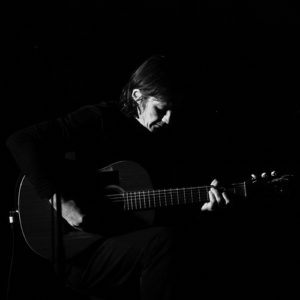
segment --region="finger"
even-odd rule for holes
[[[225,191],[224,193],[223,191],[222,196],[225,201],[225,203],[226,205],[230,203],[230,200],[227,195]]]
[[[210,190],[214,197],[215,201],[219,204],[221,203],[222,199],[218,190],[214,188],[211,188]]]
[[[216,179],[214,179],[211,183],[212,186],[217,186],[218,184],[218,180]]]
[[[211,190],[214,196],[217,203],[220,204],[222,200],[222,196],[221,198],[219,191],[217,189],[213,188],[211,188]],[[217,179],[215,179],[211,182],[211,186],[213,186],[217,187],[219,183]]]
[[[207,202],[203,204],[201,208],[201,211],[212,211],[213,210],[212,203],[211,202]]]
[[[202,207],[201,206],[201,210],[205,210],[212,211],[215,205],[216,201],[214,194],[210,191],[208,191],[209,198],[209,202],[204,203]]]

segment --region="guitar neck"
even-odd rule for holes
[[[203,186],[199,187],[177,188],[168,189],[148,190],[139,191],[127,192],[121,194],[113,195],[109,195],[113,202],[122,202],[125,211],[132,211],[165,207],[182,205],[197,204],[202,203],[209,202],[209,191],[212,186]],[[225,190],[241,196],[247,197],[246,182],[231,185],[231,186]]]

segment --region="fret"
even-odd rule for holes
[[[196,203],[200,203],[201,202],[201,198],[198,186],[195,190],[195,201]]]
[[[195,203],[196,201],[196,197],[197,199],[196,194],[196,188],[192,188],[191,191],[191,203]]]
[[[149,209],[151,207],[150,198],[150,190],[148,190],[148,199]]]
[[[142,191],[142,193],[144,201],[144,208],[146,208],[146,200],[145,197],[146,199],[145,195],[145,191]]]
[[[136,200],[137,196],[136,193],[133,193],[134,204],[136,209],[137,209],[137,198]]]
[[[153,192],[150,194],[152,198],[151,203],[151,207],[155,208],[157,206],[156,201],[155,193]]]
[[[139,208],[141,209],[142,208],[141,205],[141,193],[139,190],[138,195],[138,200]]]
[[[132,200],[129,192],[128,195],[128,209],[131,210],[132,208]]]
[[[138,209],[138,192],[134,192],[135,206],[136,209]]]
[[[244,197],[247,197],[246,182],[244,180],[243,185]]]
[[[128,193],[125,193],[125,195],[126,195],[124,199],[125,199],[124,204],[124,210],[128,210]]]
[[[195,188],[194,198],[194,202],[196,203],[200,203],[199,194],[199,188]]]
[[[129,193],[128,198],[130,201],[129,205],[129,209],[133,209],[133,204],[132,200],[131,193]]]
[[[200,204],[203,200],[202,191],[201,193],[202,190],[199,186],[198,191],[198,201]]]
[[[134,200],[134,194],[133,193],[129,193],[131,194],[131,206],[133,211],[134,209],[134,202],[135,198]]]
[[[165,202],[165,206],[168,206],[167,199],[166,191],[164,188],[164,192],[163,195],[164,193]]]
[[[161,203],[160,190],[158,190],[158,199],[159,205],[161,208]]]
[[[161,190],[159,191],[160,199],[160,205],[161,207],[164,206],[163,195],[163,191]]]
[[[134,192],[135,206],[136,209],[138,209],[138,192]]]
[[[132,192],[133,202],[133,209],[136,210],[137,208],[137,193],[136,192]]]
[[[198,196],[197,194],[197,202],[200,203],[202,202],[203,198],[201,194],[201,189],[199,186],[197,189]]]
[[[174,205],[173,201],[173,197],[172,193],[173,195],[172,191],[170,191],[170,195],[171,203],[172,207]]]
[[[142,201],[143,197],[143,191],[141,191],[140,194],[139,205],[140,203],[140,209],[143,209],[144,205],[143,207],[143,199]]]
[[[151,195],[150,191],[148,191],[148,207],[151,208],[152,208],[152,204]]]
[[[158,190],[158,202],[160,207],[163,207],[164,205],[164,198],[163,191],[162,190]]]
[[[130,210],[130,203],[129,200],[130,202],[129,197],[129,193],[126,193],[127,209],[128,210]]]

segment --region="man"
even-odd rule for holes
[[[134,161],[146,168],[152,178],[163,178],[165,173],[161,174],[166,156],[171,151],[166,128],[170,126],[174,114],[183,94],[176,71],[166,58],[161,56],[153,56],[146,60],[133,74],[122,92],[120,106],[98,104],[85,106],[63,117],[31,126],[15,133],[8,139],[7,144],[19,167],[35,188],[41,201],[50,201],[56,209],[58,199],[61,199],[61,210],[64,220],[76,230],[63,236],[66,254],[65,269],[66,280],[69,285],[90,295],[99,295],[108,294],[130,282],[135,278],[139,278],[141,299],[175,299],[180,273],[180,234],[176,235],[168,224],[157,224],[153,216],[146,223],[136,220],[132,221],[128,215],[118,213],[114,216],[110,208],[104,205],[104,189],[111,184],[110,180],[113,176],[113,184],[119,183],[120,178],[115,179],[115,172],[102,172],[98,178],[95,171],[120,161]],[[210,211],[229,203],[227,195],[216,190],[217,180],[213,180],[206,202],[200,206],[199,211]],[[65,162],[67,157],[76,162],[75,166]],[[99,182],[103,189],[96,191]],[[103,198],[95,202],[96,195]],[[81,186],[89,187],[82,191]]]

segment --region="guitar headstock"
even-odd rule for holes
[[[276,171],[272,171],[270,172],[264,172],[259,175],[251,174],[251,178],[247,183],[249,187],[257,193],[266,196],[286,196],[290,194],[291,190],[291,186],[293,179],[293,174],[285,174],[281,175]]]

